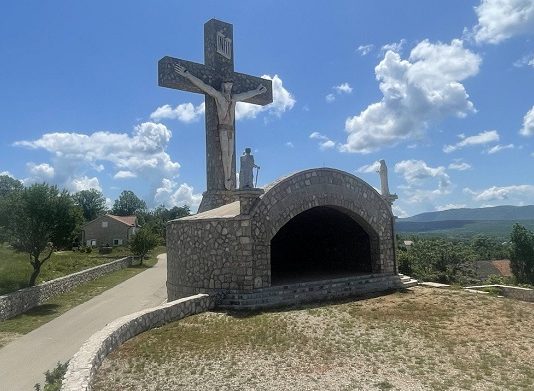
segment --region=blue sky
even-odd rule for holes
[[[273,79],[275,101],[265,108],[242,105],[237,112],[237,154],[250,146],[261,169],[258,184],[265,184],[297,170],[326,166],[346,170],[379,187],[376,162],[383,158],[389,165],[390,189],[400,195],[394,210],[399,217],[445,208],[534,204],[534,0],[385,1],[337,1],[325,6],[325,2],[293,1],[219,1],[191,2],[173,1],[3,2],[0,23],[0,170],[29,184],[44,181],[75,191],[92,187],[102,190],[111,203],[124,189],[132,190],[152,206],[162,203],[168,206],[187,203],[195,209],[205,188],[205,144],[202,95],[157,87],[157,60],[166,55],[203,63],[203,24],[213,17],[234,24],[235,71]]]

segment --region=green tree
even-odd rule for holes
[[[429,239],[415,238],[413,244],[410,248],[400,247],[397,251],[397,258],[400,272],[404,273],[425,281],[432,281],[444,283],[469,283],[475,281],[475,262],[476,256],[469,246],[461,242],[455,242],[442,239]]]
[[[154,232],[163,243],[165,243],[166,237],[166,223],[171,220],[176,219],[190,215],[190,209],[186,204],[181,207],[176,206],[168,210],[164,205],[160,205],[153,210],[149,213],[145,214],[144,219],[144,226],[148,228]]]
[[[511,236],[511,242],[512,242],[510,259],[512,272],[516,278],[518,282],[533,284],[534,282],[534,233],[523,226],[519,224],[514,224]]]
[[[112,214],[120,216],[125,216],[132,215],[140,213],[145,212],[147,208],[145,201],[141,200],[135,195],[133,191],[125,190],[120,194],[119,198],[115,201],[112,210]]]
[[[10,235],[10,242],[16,250],[27,253],[33,269],[29,282],[29,287],[34,285],[44,263],[49,260],[55,247],[62,247],[70,245],[82,220],[81,212],[74,204],[71,197],[67,191],[59,191],[57,187],[48,185],[44,184],[35,184],[9,196],[4,204],[2,212],[6,217],[5,225]]]
[[[106,201],[104,196],[102,192],[95,189],[90,189],[88,190],[83,190],[76,193],[73,196],[74,203],[82,209],[84,218],[87,221],[91,221],[95,219],[99,216],[105,213],[106,209]]]
[[[12,193],[15,192],[20,191],[24,188],[22,183],[18,180],[11,177],[7,175],[0,175],[0,198],[2,198],[6,197]]]
[[[19,192],[23,190],[24,186],[21,182],[9,176],[5,175],[0,175],[0,244],[9,240],[9,233],[6,226],[8,219],[8,214],[6,213],[9,208],[7,204],[10,196],[13,196]]]
[[[155,248],[158,244],[158,238],[151,230],[146,228],[142,228],[142,229],[138,231],[130,242],[130,249],[132,253],[140,259],[140,264],[143,264],[143,261],[148,252]]]

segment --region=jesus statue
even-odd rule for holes
[[[205,93],[214,99],[217,107],[218,123],[217,127],[219,134],[222,161],[225,179],[224,185],[227,190],[231,190],[234,182],[231,177],[232,173],[232,159],[234,152],[234,133],[235,107],[237,102],[246,100],[267,91],[266,87],[260,83],[256,89],[237,94],[232,94],[233,80],[223,80],[220,91],[207,84],[192,74],[183,66],[179,64],[174,64],[174,68],[177,73],[188,80]]]

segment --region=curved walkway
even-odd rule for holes
[[[0,391],[32,390],[35,383],[40,383],[44,386],[44,372],[56,366],[57,362],[64,362],[70,359],[90,336],[101,329],[108,323],[122,316],[144,309],[162,304],[167,301],[166,280],[166,254],[160,254],[156,265],[78,306],[0,349]]]

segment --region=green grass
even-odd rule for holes
[[[136,265],[109,274],[81,285],[68,292],[54,297],[44,304],[30,310],[25,313],[10,319],[0,322],[0,348],[14,338],[20,335],[25,334],[50,321],[74,307],[85,302],[90,299],[153,266],[157,261],[157,255],[165,252],[165,247],[158,247],[152,251],[149,259],[144,261],[143,265]]]
[[[349,390],[362,388],[374,390],[418,389],[441,390],[457,389],[468,390],[534,390],[532,327],[534,320],[534,306],[518,301],[458,291],[416,288],[412,290],[355,301],[350,300],[297,307],[262,313],[203,313],[143,333],[128,341],[108,356],[99,371],[93,384],[93,390],[138,389],[177,389],[186,390],[217,389],[240,389],[244,384],[250,389],[318,390],[331,389]]]
[[[115,259],[130,255],[129,250],[125,247],[118,247],[114,249],[112,254],[104,255],[98,254],[98,250],[94,250],[90,253],[85,253],[69,251],[62,251],[54,253],[49,260],[44,263],[39,276],[37,280],[37,284],[89,268],[103,264]],[[0,247],[0,295],[15,291],[24,288],[28,286],[29,279],[33,269],[29,262],[29,258],[27,254],[14,251],[14,250],[3,244]]]

